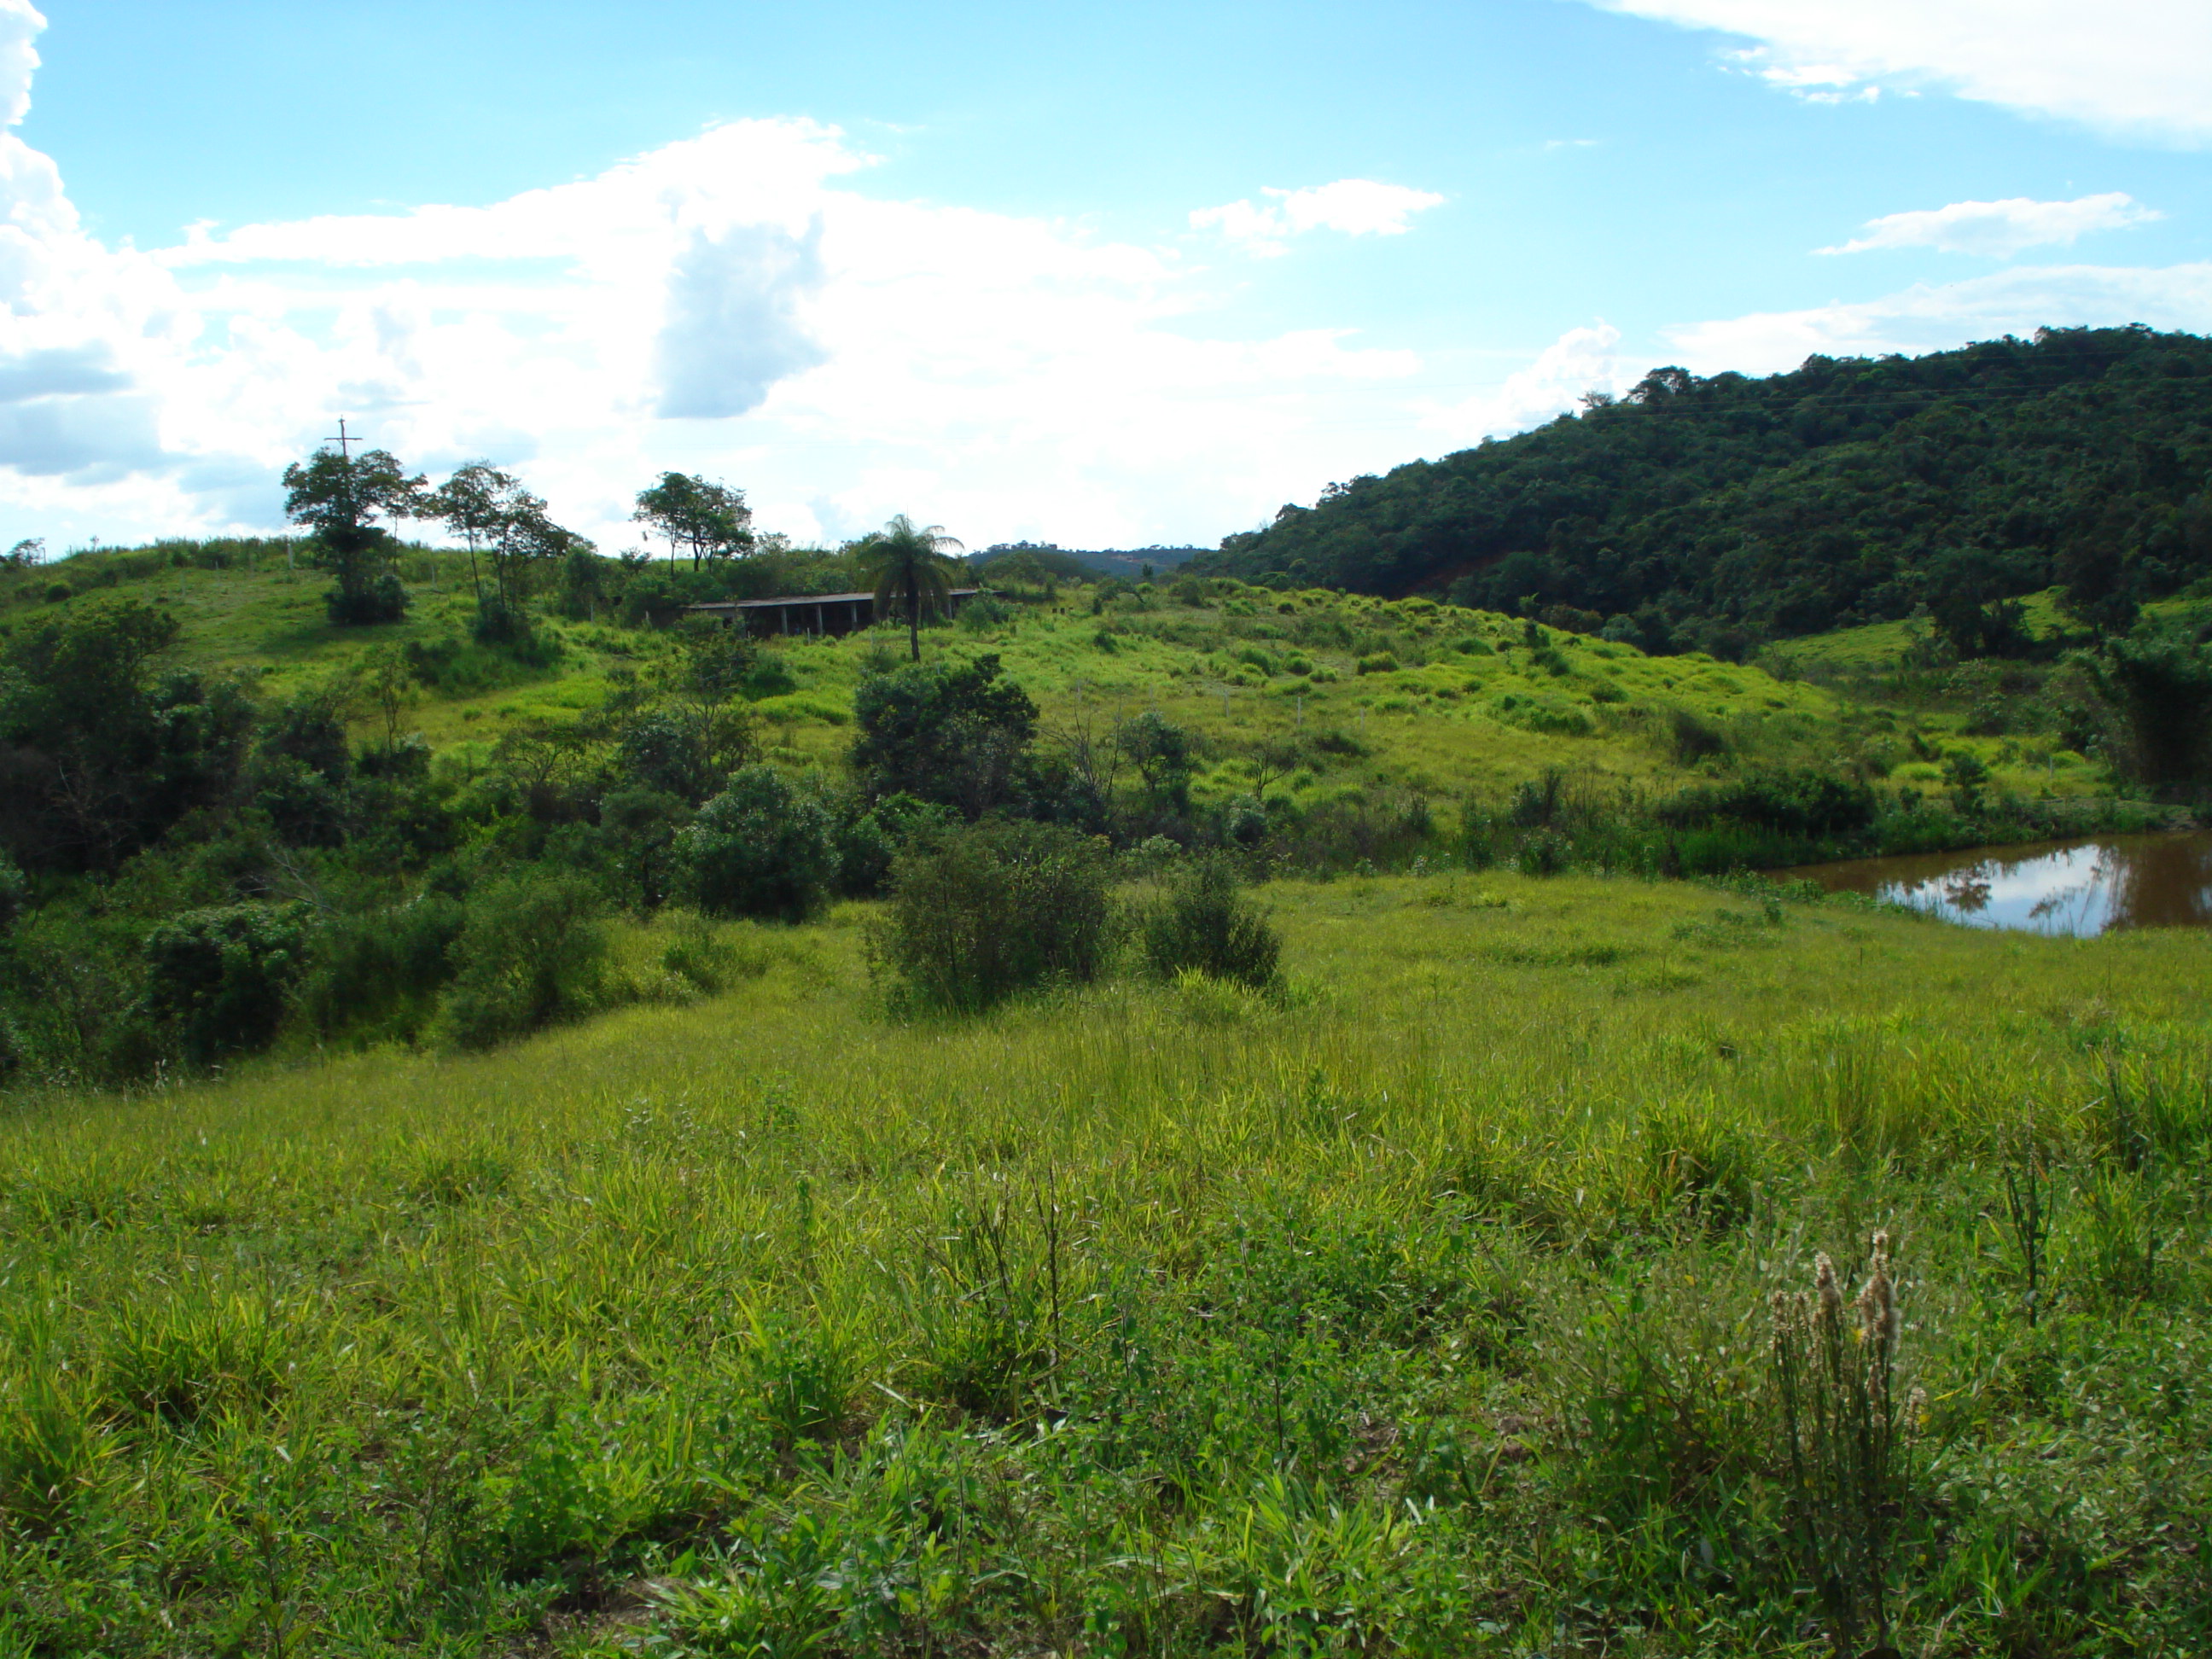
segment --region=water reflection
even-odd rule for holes
[[[1927,910],[1969,925],[2080,936],[2139,927],[2212,927],[2212,832],[2125,836],[1948,854],[1899,855],[1808,866],[1782,873],[1813,878],[1831,890],[1865,893]]]

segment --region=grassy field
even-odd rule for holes
[[[2212,1649],[2206,1146],[2212,1132],[2205,936],[2147,933],[2079,941],[1995,935],[1759,890],[1498,874],[1279,884],[1261,890],[1286,939],[1282,994],[1121,979],[957,1024],[893,1022],[869,985],[862,905],[798,930],[726,929],[738,982],[690,1006],[639,1007],[477,1059],[383,1052],[138,1095],[20,1099],[0,1126],[0,1651],[39,1654],[1824,1654],[1840,1605],[1869,1651],[1874,1596],[1905,1655],[2198,1655]],[[1870,1497],[1816,1493],[1791,1457],[1769,1297],[1814,1286],[1818,1251],[1856,1291],[1878,1228],[1894,1249],[1896,1435]],[[1132,700],[1175,684],[1144,645],[1087,656],[1088,617],[1025,623],[1005,645]],[[1467,729],[1462,702],[1370,714]],[[1625,659],[1624,672],[1752,676]],[[793,651],[841,670],[851,646]],[[1395,696],[1347,678],[1328,696]]]
[[[1939,700],[1895,712],[1815,682],[1822,674],[1886,665],[1908,642],[1899,623],[1791,643],[1781,658],[1813,676],[1790,678],[1696,654],[1651,659],[1628,645],[1553,632],[1549,654],[1528,649],[1520,621],[1415,600],[1255,589],[1197,605],[1127,592],[1094,615],[1089,589],[1075,587],[1050,606],[1019,605],[1002,626],[934,628],[924,635],[927,656],[956,660],[996,652],[1059,734],[1153,709],[1194,732],[1209,764],[1194,781],[1199,802],[1217,802],[1254,788],[1249,752],[1263,742],[1330,732],[1349,739],[1332,767],[1296,769],[1276,785],[1307,805],[1380,787],[1437,798],[1496,797],[1552,767],[1569,769],[1597,787],[1670,788],[1686,776],[1668,724],[1678,708],[1712,726],[1739,762],[1830,765],[1856,757],[1905,787],[1941,788],[1937,751],[1971,753],[1991,769],[1990,788],[2032,796],[2078,797],[2109,787],[2103,767],[2051,744],[1967,733],[1968,710]],[[465,556],[423,551],[403,560],[415,603],[405,622],[368,628],[333,628],[321,611],[326,577],[313,569],[168,568],[103,584],[87,573],[134,569],[130,556],[93,556],[0,581],[0,635],[41,615],[125,594],[161,602],[184,623],[179,665],[246,676],[268,700],[301,693],[386,650],[416,646],[444,653],[434,682],[418,686],[404,724],[460,763],[481,760],[511,726],[575,720],[600,704],[619,677],[647,671],[673,643],[654,629],[549,618],[540,627],[556,653],[538,665],[466,641],[475,603]],[[770,641],[791,690],[756,702],[774,760],[836,764],[848,742],[852,694],[864,672],[905,652],[899,629],[843,640]],[[81,562],[75,593],[57,602],[40,596]]]

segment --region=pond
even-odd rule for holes
[[[1854,891],[1923,909],[1967,925],[2075,936],[2142,927],[2212,927],[2212,831],[2104,836],[1951,853],[1887,856],[1801,867],[1777,873],[1814,880],[1832,891]]]

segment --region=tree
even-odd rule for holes
[[[289,465],[283,477],[287,518],[310,529],[318,544],[318,562],[335,573],[338,584],[326,599],[331,621],[344,625],[396,620],[405,610],[408,596],[391,568],[396,541],[370,521],[379,514],[398,518],[419,516],[425,511],[424,478],[409,476],[388,452],[374,449],[352,458],[341,448],[319,448],[307,464]]]
[[[750,514],[742,491],[687,474],[665,472],[657,484],[637,494],[633,519],[668,538],[672,567],[679,548],[690,550],[696,571],[706,560],[734,557],[750,551],[755,544]]]
[[[962,666],[912,665],[863,679],[854,701],[857,733],[850,757],[864,793],[872,800],[904,792],[917,799],[955,807],[970,819],[1006,803],[1014,792],[1038,720],[1036,705],[1018,684],[1000,678],[1000,659],[990,653]]]
[[[2130,769],[2146,783],[2163,790],[2185,793],[2212,779],[2212,645],[2198,635],[2200,629],[2172,622],[2140,624],[2130,635],[2111,639],[2100,658],[2089,660],[2101,691],[2120,713],[2128,731]]]
[[[480,544],[493,533],[500,520],[502,494],[520,488],[515,478],[492,467],[487,460],[465,463],[425,501],[427,515],[442,521],[451,532],[464,537],[471,556],[472,579],[479,607],[483,602],[483,588],[477,560]]]
[[[204,681],[190,672],[155,673],[155,661],[179,636],[175,618],[133,599],[28,622],[0,642],[0,840],[15,847],[27,865],[102,868],[156,838],[185,812],[220,799],[235,779],[251,720],[251,706],[234,680]]]
[[[919,663],[919,627],[923,605],[949,606],[954,567],[945,554],[963,545],[937,526],[917,526],[904,514],[891,518],[884,529],[865,538],[855,546],[864,578],[872,581],[878,615],[895,603],[902,605],[909,626],[911,659]]]
[[[821,805],[794,790],[782,773],[772,767],[757,764],[741,769],[729,778],[727,789],[709,800],[677,839],[692,898],[707,915],[759,916],[798,922],[819,907],[837,870],[832,819]]]
[[[46,544],[43,538],[22,538],[11,546],[4,555],[0,555],[0,567],[25,569],[44,562]]]
[[[424,515],[438,517],[468,542],[479,608],[479,635],[488,638],[509,638],[520,632],[530,570],[590,549],[587,541],[550,521],[544,501],[523,487],[516,477],[479,460],[463,466],[423,503]],[[480,546],[493,568],[495,598],[486,605],[477,562]]]

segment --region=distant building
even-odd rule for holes
[[[798,595],[693,605],[686,607],[687,613],[737,623],[750,635],[842,635],[870,627],[876,619],[873,594],[865,592],[817,595]],[[964,586],[950,592],[950,610],[956,615],[980,590]]]

